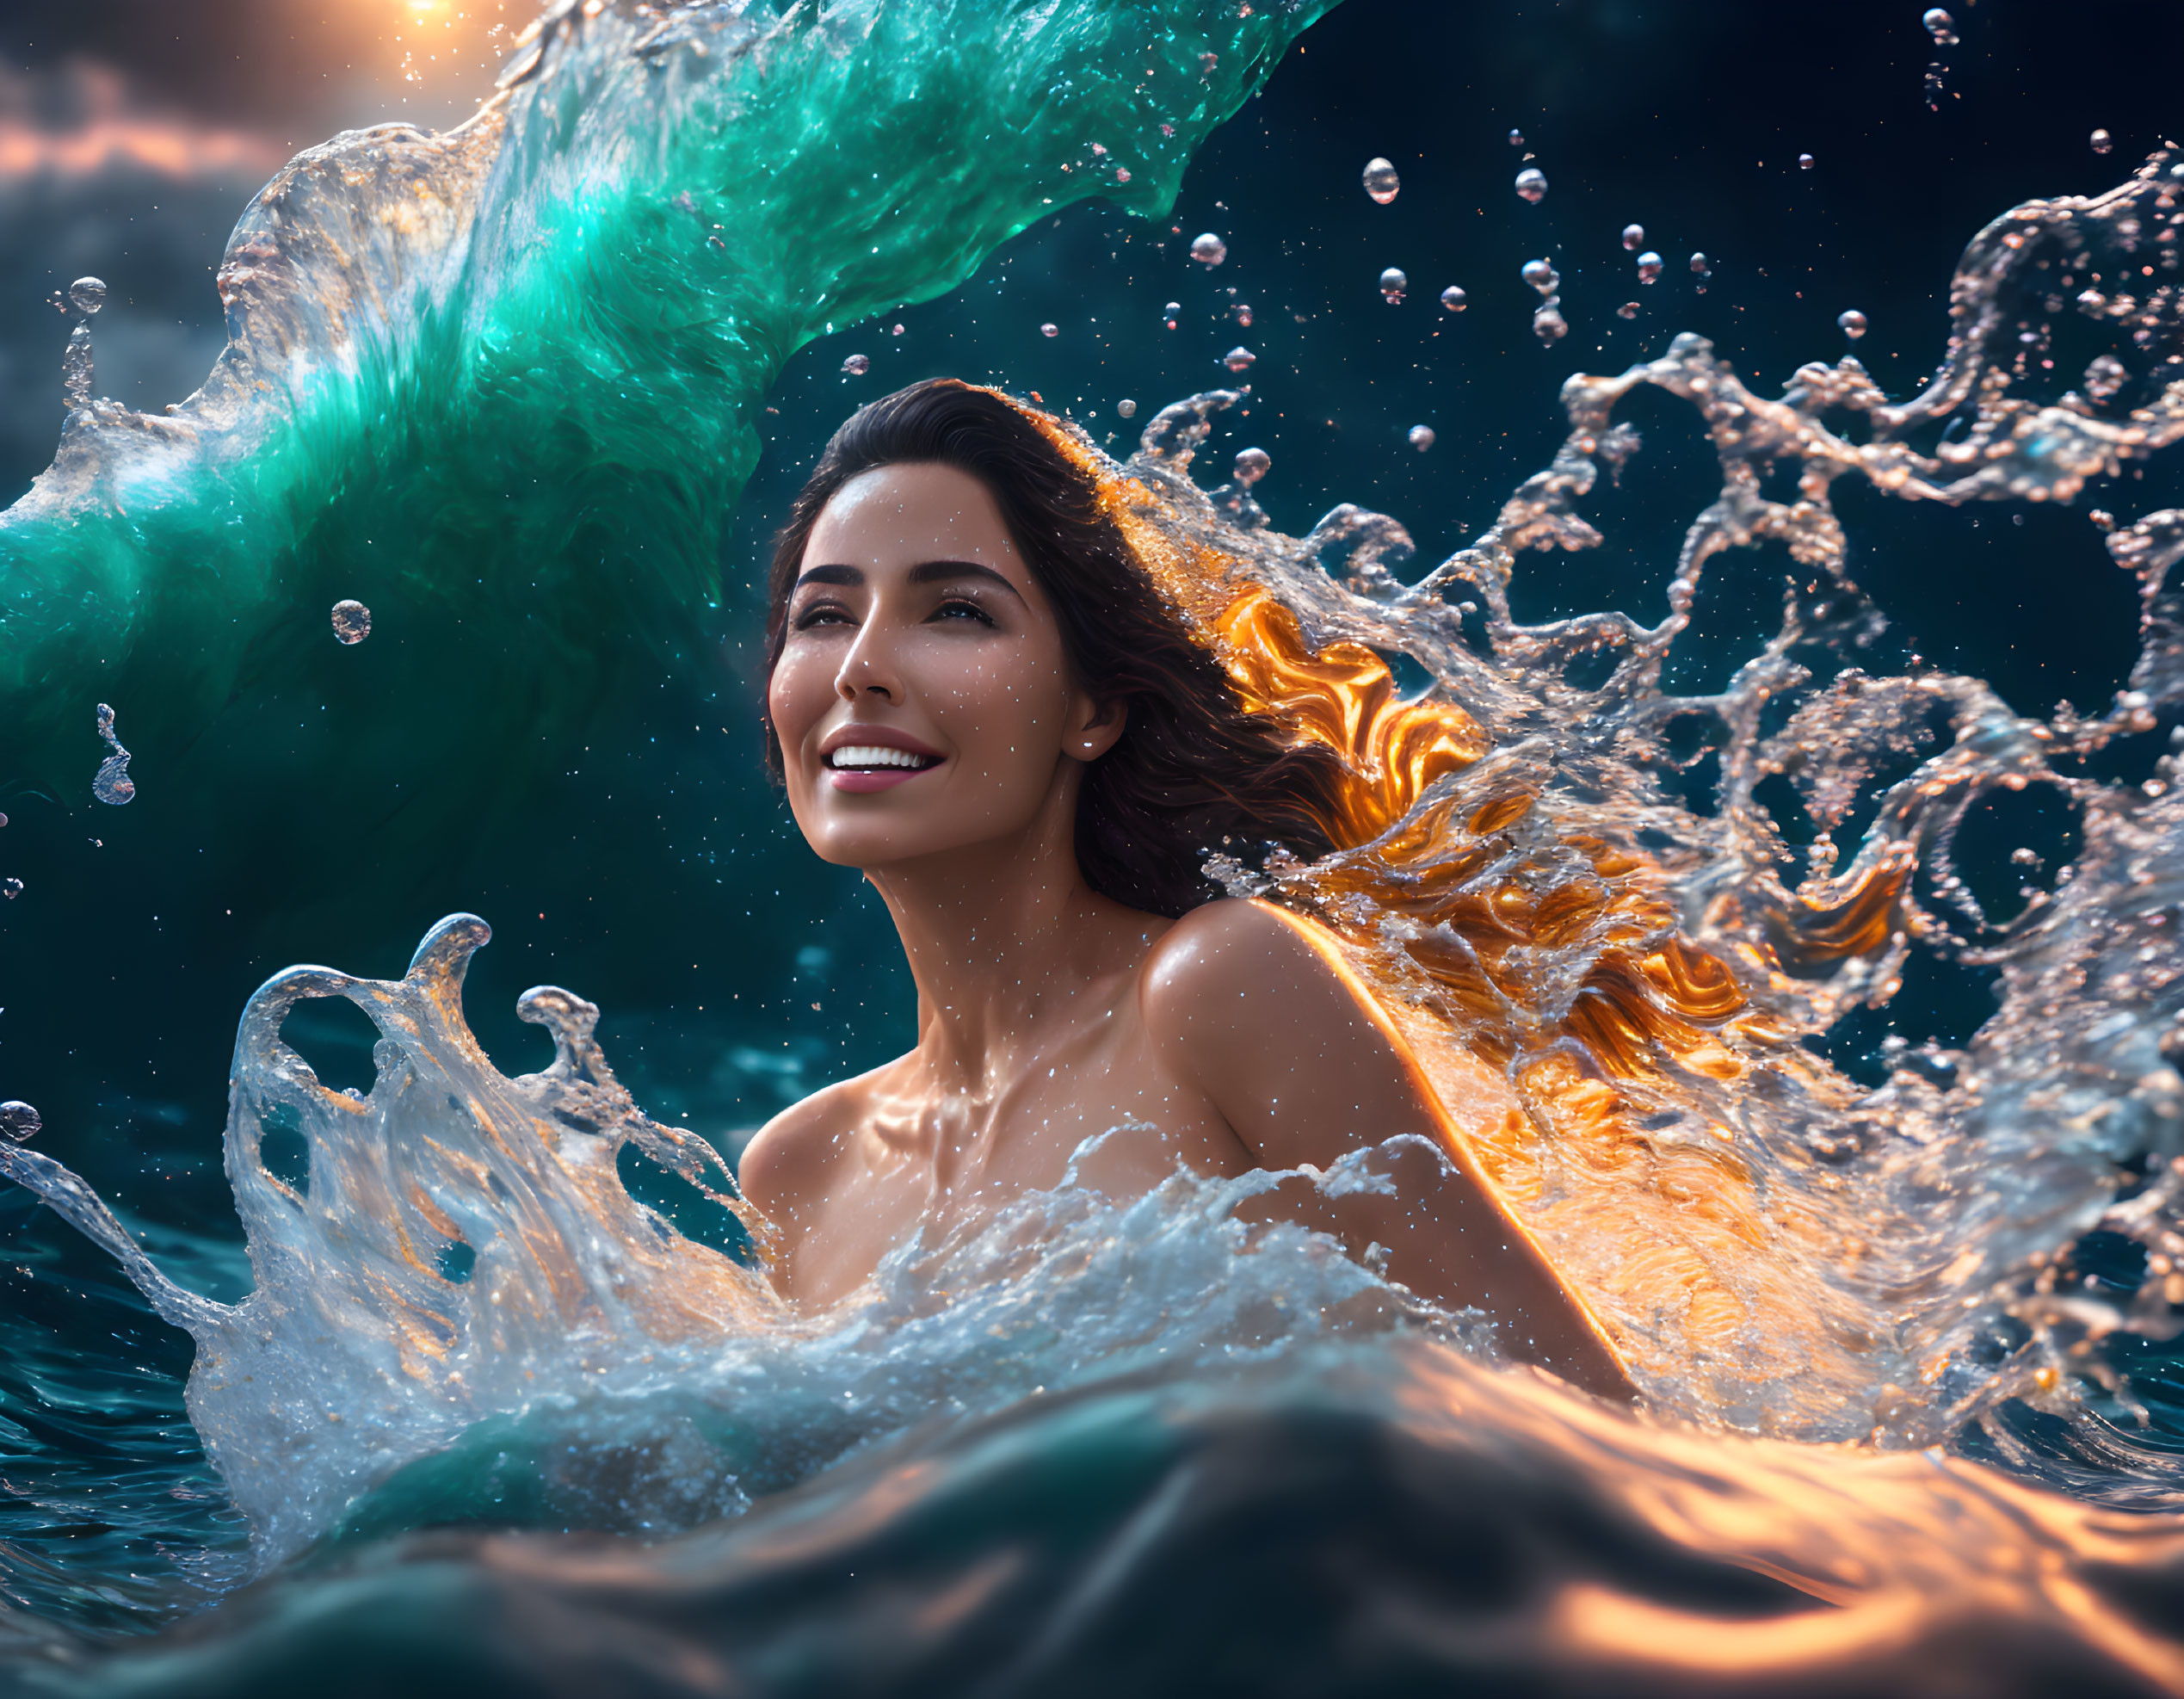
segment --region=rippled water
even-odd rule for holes
[[[19,1682],[232,1692],[462,1681],[555,1690],[1069,1690],[1126,1683],[1242,1692],[1507,1678],[1588,1691],[2122,1691],[2184,1688],[2176,1640],[2184,1270],[2184,837],[2167,733],[2183,700],[2175,511],[2095,517],[2142,596],[2139,660],[2115,701],[2029,717],[1983,683],[1905,656],[1854,572],[1838,494],[1995,511],[2078,501],[2184,436],[2178,269],[2184,162],[2162,151],[2104,196],[2025,201],[1975,237],[1953,279],[1948,357],[1925,391],[1897,402],[1851,354],[1767,386],[1687,335],[1618,376],[1568,379],[1564,442],[1468,547],[1422,572],[1400,521],[1346,504],[1299,537],[1267,523],[1262,460],[1202,490],[1195,457],[1242,392],[1209,390],[1157,412],[1126,461],[1056,425],[1246,696],[1352,763],[1335,856],[1222,874],[1326,925],[1406,1030],[1488,1173],[1614,1333],[1647,1397],[1631,1418],[1496,1363],[1490,1317],[1443,1315],[1301,1229],[1236,1219],[1273,1177],[1173,1182],[1130,1204],[1066,1185],[944,1243],[904,1245],[855,1305],[823,1322],[786,1312],[750,1264],[764,1239],[709,1144],[649,1117],[615,1077],[581,997],[541,986],[519,1010],[556,1041],[543,1072],[506,1078],[470,1033],[461,986],[484,923],[444,920],[399,981],[294,968],[252,998],[236,1045],[225,1157],[249,1251],[171,1231],[139,1241],[40,1145],[0,1150],[27,1421],[0,1430],[0,1579]],[[480,657],[480,691],[583,649],[583,621],[707,596],[702,547],[750,463],[765,385],[799,342],[897,301],[940,291],[1052,201],[1093,189],[1159,210],[1194,145],[1319,8],[1110,7],[1083,0],[936,39],[891,7],[552,7],[490,108],[458,134],[358,133],[302,157],[245,216],[221,277],[236,339],[207,389],[164,420],[96,403],[71,414],[54,468],[0,524],[15,702],[83,768],[78,689],[108,654],[181,629],[204,632],[172,707],[251,685],[251,648],[305,599],[316,642],[353,540],[299,552],[330,512],[490,587],[462,605],[490,629],[552,631],[525,656]],[[1702,479],[1657,624],[1612,610],[1525,624],[1526,579],[1587,548],[1611,488]],[[1751,551],[1780,581],[1780,621],[1712,690],[1683,659],[1702,584]],[[1870,1022],[1935,961],[1992,975],[1997,1002],[1961,1045],[1871,1043]],[[531,696],[474,721],[484,788],[536,782],[565,705]],[[379,1031],[370,1089],[333,1090],[288,1043],[325,998],[360,1007]],[[160,1624],[270,1572],[190,1646],[99,1663],[88,1644]],[[519,439],[531,485],[453,537],[425,523],[449,491],[501,489]],[[1630,422],[1647,394],[1688,411],[1704,447],[1663,450]],[[477,795],[424,800],[418,831],[443,831]],[[913,160],[868,115],[934,127]],[[793,225],[807,247],[793,284],[767,234]],[[34,1191],[115,1260],[33,1215]],[[1367,1152],[1317,1183],[1373,1183]],[[498,607],[516,565],[544,597]]]

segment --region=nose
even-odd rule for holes
[[[898,706],[903,699],[902,681],[883,622],[874,618],[863,624],[843,660],[834,683],[837,694],[844,701],[854,704],[871,695]]]

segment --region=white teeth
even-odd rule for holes
[[[882,767],[918,769],[930,764],[930,759],[903,750],[884,746],[845,746],[832,752],[827,758],[830,766],[836,769]]]

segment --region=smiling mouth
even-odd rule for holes
[[[940,757],[924,756],[890,746],[852,745],[837,749],[824,757],[827,767],[835,771],[924,770],[938,764]]]

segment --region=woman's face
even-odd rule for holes
[[[811,531],[789,605],[785,646],[768,684],[768,709],[780,744],[791,807],[811,848],[828,862],[871,869],[1021,834],[1072,781],[1070,765],[1101,755],[1122,730],[1120,712],[1105,714],[1074,685],[1052,607],[1021,558],[988,489],[969,473],[935,463],[875,467],[850,480],[827,504]]]

